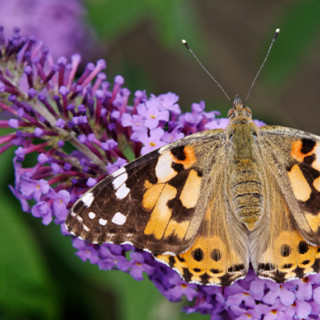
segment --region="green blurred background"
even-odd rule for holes
[[[281,31],[268,61],[247,104],[254,110],[254,117],[269,123],[289,126],[320,134],[320,18],[320,0],[229,0],[225,1],[205,0],[87,0],[85,4],[87,24],[93,28],[93,46],[83,53],[88,61],[105,58],[108,65],[107,74],[110,82],[117,73],[123,75],[126,81],[125,85],[133,92],[138,89],[146,89],[147,93],[159,94],[171,91],[179,95],[181,108],[185,111],[189,110],[192,102],[205,101],[208,110],[219,110],[225,116],[230,105],[218,88],[207,76],[181,44],[181,38],[186,39],[202,61],[221,83],[230,95],[239,94],[244,98],[267,50],[275,29],[280,26]],[[180,311],[184,303],[170,303],[164,299],[150,281],[137,282],[128,275],[118,271],[99,271],[97,266],[85,263],[75,256],[70,239],[62,236],[58,227],[54,225],[46,227],[40,221],[21,211],[20,205],[8,189],[8,185],[13,183],[12,160],[14,149],[0,156],[1,177],[0,182],[1,191],[0,272],[0,319],[113,319],[120,320],[153,319],[209,319],[209,315],[186,315]]]

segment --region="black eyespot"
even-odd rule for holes
[[[221,258],[221,251],[218,249],[213,249],[210,255],[211,259],[213,259],[215,261],[219,261]]]
[[[309,249],[309,248],[308,244],[304,241],[300,241],[298,247],[298,252],[301,254],[305,254]]]
[[[192,255],[194,260],[199,261],[203,260],[204,256],[204,255],[203,251],[199,248],[195,249],[192,253]]]
[[[291,253],[291,249],[287,244],[283,244],[280,249],[280,252],[281,256],[286,257],[290,255]]]

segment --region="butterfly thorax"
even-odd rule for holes
[[[238,219],[251,231],[259,220],[261,216],[263,203],[263,192],[261,170],[261,162],[257,148],[258,130],[251,117],[251,110],[247,107],[243,107],[240,99],[236,97],[233,108],[229,112],[230,121],[226,131],[227,135],[227,143],[229,151],[230,159],[229,171],[227,185],[229,198],[229,202]]]

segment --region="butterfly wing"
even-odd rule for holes
[[[186,281],[197,283],[204,285],[213,285],[228,286],[236,280],[243,278],[247,273],[249,261],[248,244],[248,238],[244,226],[236,219],[231,215],[231,209],[227,200],[227,195],[224,182],[226,181],[225,170],[222,169],[218,174],[212,175],[211,188],[211,196],[198,234],[192,246],[185,252],[175,256],[163,255],[156,256],[157,259],[167,264],[178,272]]]
[[[272,126],[260,127],[261,154],[266,166],[263,175],[266,190],[265,194],[266,198],[263,217],[249,238],[252,264],[257,274],[263,277],[272,278],[278,282],[282,282],[294,278],[300,278],[310,273],[319,272],[320,255],[316,246],[320,246],[320,189],[319,185],[320,169],[320,137],[294,129]]]
[[[199,230],[211,192],[210,187],[210,173],[218,160],[223,154],[225,137],[224,130],[212,130],[189,136],[139,158],[120,169],[100,182],[81,197],[73,206],[66,220],[67,229],[76,236],[94,243],[112,242],[117,244],[129,242],[139,248],[146,249],[155,254],[162,254],[168,252],[172,254],[179,254],[191,246]]]
[[[308,242],[315,245],[320,246],[320,137],[315,135],[298,130],[289,128],[270,126],[264,126],[261,130],[262,141],[265,147],[264,156],[267,163],[275,163],[277,168],[270,168],[271,172],[274,172],[277,181],[299,230]]]

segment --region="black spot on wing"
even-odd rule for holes
[[[268,263],[259,263],[258,266],[258,271],[271,271],[276,269],[274,264]]]
[[[242,264],[238,264],[233,266],[229,268],[228,267],[228,272],[236,272],[244,270],[244,265]]]
[[[170,209],[172,209],[172,214],[171,218],[176,221],[179,222],[183,222],[188,220],[192,217],[195,210],[195,208],[188,209],[183,206],[180,199],[176,198],[173,199],[168,201],[167,204]]]
[[[175,257],[181,262],[185,262],[185,259],[178,255]]]
[[[319,272],[320,268],[320,260],[318,257],[316,260],[315,258],[314,265],[313,263],[312,267],[315,272]]]
[[[305,157],[303,161],[303,163],[304,163],[310,166],[314,161],[315,159],[316,161],[316,156],[315,154],[311,154],[311,155]]]
[[[312,140],[304,138],[303,140],[302,138],[302,145],[301,152],[304,154],[306,154],[313,150],[316,144],[316,142]]]
[[[219,277],[221,285],[222,286],[229,286],[234,280],[234,276],[233,278],[232,274],[228,273],[227,274],[223,275],[225,276]]]
[[[177,147],[170,151],[172,152],[172,153],[175,157],[176,158],[181,161],[185,160],[186,159],[186,155],[184,151],[184,146],[180,146],[178,147]]]
[[[222,272],[222,270],[217,269],[213,268],[209,270],[214,274],[217,274]]]
[[[300,267],[298,267],[294,270],[298,278],[302,278],[305,274],[305,269]]]
[[[281,256],[286,257],[290,255],[291,254],[291,250],[290,246],[286,245],[288,244],[283,244],[280,249],[280,252]]]
[[[169,184],[170,185],[176,188],[179,194],[180,194],[187,179],[189,175],[190,171],[190,169],[186,169],[188,170],[183,170],[180,172],[168,182]]]
[[[175,257],[174,256],[170,256],[169,259],[169,266],[172,267],[174,266],[175,262]]]
[[[180,172],[184,170],[184,166],[182,164],[174,162],[172,162],[171,166],[173,169],[174,170],[179,173]]]
[[[205,285],[209,283],[210,276],[206,273],[205,273],[200,276],[201,282],[204,286]]]
[[[213,249],[210,255],[211,259],[217,262],[218,261],[221,259],[221,251],[219,249],[215,248],[216,249]]]
[[[203,260],[204,256],[203,250],[199,248],[198,248],[193,251],[192,252],[193,259],[199,262]]]
[[[188,268],[183,268],[183,278],[188,282],[190,282],[192,278],[192,274],[189,270]]]
[[[79,200],[81,201],[77,201],[79,202],[74,206],[72,211],[75,213],[77,213],[81,210],[80,209],[84,207],[84,204],[82,200]]]
[[[305,254],[309,249],[309,248],[308,244],[304,241],[300,241],[298,247],[298,252],[301,254]]]

